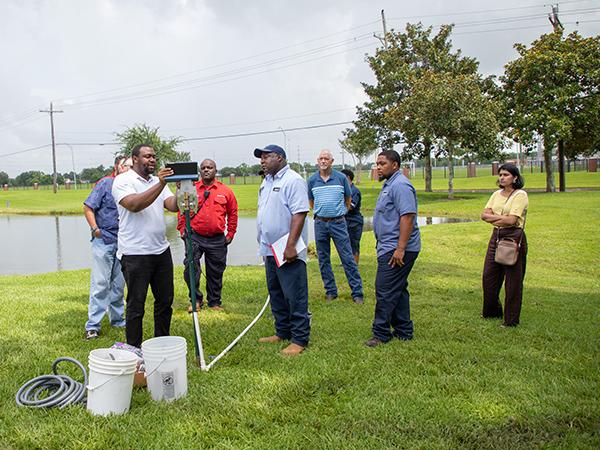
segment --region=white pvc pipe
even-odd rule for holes
[[[209,371],[211,367],[233,347],[254,325],[261,317],[266,309],[268,305],[270,300],[270,296],[267,296],[266,300],[262,308],[258,314],[253,320],[233,341],[218,355],[207,365],[203,364],[203,351],[201,347],[200,353],[201,355],[201,369],[204,371]],[[198,329],[198,337],[200,335]],[[200,344],[201,346],[201,339]]]
[[[201,370],[207,370],[204,355],[201,336],[200,331],[197,311],[193,311],[192,316],[193,314],[193,320],[195,332],[196,340],[196,344],[198,347],[199,352],[200,366]]]

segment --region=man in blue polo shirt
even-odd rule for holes
[[[417,222],[417,202],[416,191],[410,182],[400,171],[400,156],[395,150],[382,151],[378,156],[376,164],[380,181],[385,180],[376,204],[373,220],[373,227],[377,243],[376,248],[378,262],[376,280],[376,305],[372,331],[373,337],[364,343],[372,348],[389,341],[394,337],[403,340],[413,339],[413,323],[410,318],[410,312],[408,284],[408,277],[421,248],[420,233]]]
[[[351,191],[349,182],[345,175],[333,169],[333,155],[327,150],[322,150],[317,159],[319,171],[311,176],[308,182],[308,192],[310,205],[313,210],[316,246],[321,276],[326,293],[327,300],[331,301],[337,298],[338,292],[330,261],[331,249],[330,244],[331,238],[335,245],[344,269],[351,291],[353,301],[358,304],[363,304],[363,287],[357,264],[352,253],[345,216],[351,204]]]
[[[306,245],[308,241],[308,234],[305,219],[309,209],[306,183],[299,174],[292,170],[287,163],[285,151],[277,145],[269,145],[264,148],[254,149],[254,156],[260,159],[265,176],[259,190],[257,221],[257,240],[259,244],[259,254],[264,258],[267,286],[269,292],[271,308],[275,321],[275,335],[260,338],[259,343],[277,343],[287,340],[291,340],[290,344],[282,350],[282,354],[292,356],[300,354],[308,344],[310,332],[310,321],[308,309],[308,288],[306,262]],[[271,246],[287,235],[282,261],[276,261]],[[297,247],[299,241],[303,241],[304,247]]]
[[[88,320],[85,326],[86,330],[86,339],[96,339],[100,330],[101,321],[107,312],[112,326],[119,327],[125,327],[124,312],[124,289],[125,281],[122,273],[120,261],[116,257],[117,248],[118,216],[117,208],[111,192],[115,176],[128,170],[132,163],[130,158],[120,156],[115,159],[114,169],[112,174],[99,180],[85,201],[83,208],[85,217],[90,227],[92,247],[92,260],[90,290],[88,310]]]

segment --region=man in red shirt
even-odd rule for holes
[[[227,247],[233,239],[237,229],[238,217],[238,208],[237,201],[231,189],[215,179],[217,169],[214,160],[206,159],[200,164],[200,173],[201,181],[195,183],[198,200],[198,211],[191,218],[193,256],[195,277],[194,286],[196,290],[197,308],[202,307],[203,295],[199,289],[199,282],[201,267],[200,262],[201,256],[205,257],[207,301],[209,309],[222,310],[221,301],[222,281],[224,271],[226,267]],[[189,278],[189,256],[186,248],[186,255],[184,261],[184,278],[188,287],[188,291],[191,299],[191,294]],[[178,229],[184,239],[185,236],[185,216],[178,212]],[[187,311],[191,311],[191,304]]]

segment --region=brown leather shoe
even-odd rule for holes
[[[196,302],[196,311],[200,311],[202,307],[202,304],[198,302]],[[187,309],[188,313],[192,313],[192,305],[190,304]]]
[[[215,306],[211,306],[208,308],[214,311],[224,311],[224,308],[222,306],[218,305],[213,305]]]
[[[280,352],[283,354],[289,356],[293,356],[298,355],[303,352],[303,350],[306,348],[302,346],[294,343],[292,343],[289,345]]]
[[[370,338],[372,339],[367,340],[364,344],[365,346],[370,347],[376,347],[385,343],[379,339],[375,337]]]
[[[276,335],[271,335],[273,336],[263,337],[259,338],[258,341],[260,343],[276,343],[281,342],[284,340],[282,338]]]

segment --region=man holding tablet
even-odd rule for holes
[[[150,287],[154,296],[154,336],[169,336],[174,292],[173,277],[173,264],[169,244],[166,237],[166,227],[164,219],[164,209],[174,212],[178,211],[176,199],[167,185],[166,177],[173,175],[173,170],[169,168],[160,169],[155,177],[156,155],[154,150],[150,145],[142,144],[132,148],[132,169],[116,177],[113,184],[112,192],[119,214],[118,246],[117,255],[120,259],[124,276],[127,286],[126,309],[126,331],[127,343],[139,348],[143,340],[143,330],[142,326],[147,292]]]

